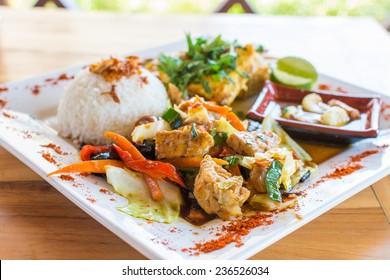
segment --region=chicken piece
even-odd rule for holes
[[[249,132],[242,131],[231,134],[227,139],[227,144],[235,151],[239,154],[247,156],[254,156],[258,152],[263,152],[278,147],[280,143],[280,137],[274,133],[270,131],[254,132]]]
[[[265,177],[268,169],[271,163],[271,162],[265,160],[263,161],[257,162],[253,165],[253,169],[250,171],[250,175],[249,182],[251,185],[257,192],[262,193],[267,193],[267,191],[265,183]]]
[[[243,178],[240,176],[233,176],[223,168],[215,163],[209,155],[206,155],[204,159],[201,162],[199,172],[195,179],[194,195],[201,207],[209,214],[217,214],[221,219],[228,220],[233,217],[242,215],[241,207],[248,198],[250,194],[249,190],[242,186],[243,182]]]
[[[209,133],[201,131],[196,129],[198,136],[194,138],[191,133],[191,128],[187,128],[183,130],[161,131],[157,132],[155,140],[156,146],[156,155],[157,159],[170,159],[182,157],[202,157],[207,154],[210,148],[214,146],[214,142],[213,138]]]

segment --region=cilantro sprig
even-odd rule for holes
[[[230,78],[229,73],[236,70],[237,64],[237,54],[234,48],[239,47],[236,41],[232,42],[225,41],[219,36],[211,40],[200,37],[194,39],[188,34],[186,35],[188,48],[183,57],[175,57],[163,55],[159,56],[159,70],[168,75],[171,83],[178,87],[186,96],[187,92],[187,86],[191,83],[196,83],[201,84],[206,92],[210,94],[212,93],[210,83],[203,78],[210,75],[214,81],[219,81],[226,79],[233,83],[234,81]]]

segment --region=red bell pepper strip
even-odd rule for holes
[[[113,147],[117,152],[119,156],[125,164],[128,162],[130,162],[134,160],[130,153],[129,152],[122,149],[117,145],[115,144],[113,144]]]
[[[145,174],[144,173],[144,178],[150,190],[152,197],[153,200],[157,201],[161,201],[164,197],[159,185],[158,186],[157,180]]]
[[[122,168],[126,166],[125,165],[122,161],[114,160],[92,160],[90,161],[84,161],[72,164],[61,168],[55,171],[48,174],[48,176],[63,173],[87,172],[90,173],[105,173],[105,169],[104,167],[108,165]]]
[[[172,181],[180,185],[181,187],[186,188],[186,185],[174,166],[168,163],[158,161],[146,160],[136,160],[129,162],[125,162],[126,166],[133,170],[146,174],[156,179],[167,178]]]
[[[150,190],[151,194],[153,200],[157,201],[161,201],[163,198],[163,194],[155,178],[152,177],[147,175],[148,174],[143,174],[146,182]],[[115,144],[113,144],[114,149],[116,150],[120,158],[122,159],[127,167],[129,162],[135,161],[134,160],[128,151],[125,151]]]
[[[110,148],[108,145],[100,146],[84,145],[80,152],[80,156],[83,162],[84,161],[90,160],[91,155],[95,153],[109,152]]]
[[[113,140],[121,149],[130,153],[131,157],[135,160],[141,160],[145,159],[144,157],[132,143],[127,139],[125,137],[113,132],[105,132],[104,135],[109,139]]]

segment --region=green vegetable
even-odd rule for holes
[[[268,195],[272,200],[280,202],[282,201],[281,193],[279,189],[278,179],[279,180],[280,179],[283,167],[283,164],[277,160],[274,160],[271,164],[266,173],[265,179],[265,183],[267,190]]]
[[[223,159],[229,163],[229,166],[236,165],[234,164],[239,164],[241,160],[241,158],[236,156],[230,156],[228,157],[224,157]]]
[[[201,37],[195,38],[195,42],[188,33],[186,36],[188,49],[185,54],[185,58],[167,56],[162,54],[159,58],[159,70],[163,72],[169,76],[171,82],[182,91],[184,91],[190,83],[197,83],[201,84],[206,92],[210,94],[212,93],[209,83],[203,79],[206,76],[211,76],[214,81],[219,81],[223,79],[227,79],[231,82],[234,82],[228,74],[236,69],[237,55],[234,48],[238,47],[236,42],[232,43],[222,40],[221,36],[218,36],[212,40],[207,40]],[[241,73],[242,75],[246,75],[246,73]]]
[[[259,45],[256,50],[257,52],[262,53],[266,50],[265,49],[263,45]]]
[[[151,196],[149,189],[145,182],[141,174],[113,166],[108,166],[106,169],[107,182],[112,185],[116,192],[128,200],[128,205],[116,209],[130,215],[136,217],[159,222],[170,223],[178,218],[180,210],[180,206],[183,202],[179,188],[176,187],[171,184],[159,180],[159,184],[164,197],[163,201],[154,201]]]
[[[177,111],[172,108],[169,108],[162,116],[163,119],[169,123],[172,128],[172,129],[176,129],[180,127],[183,122],[183,121],[180,115]]]
[[[262,123],[262,131],[272,131],[278,135],[281,139],[281,143],[289,147],[301,160],[305,161],[309,161],[309,162],[313,160],[311,156],[296,142],[292,139],[272,117],[268,115],[264,119]]]
[[[178,168],[178,170],[187,187],[188,190],[193,191],[195,183],[196,176],[198,175],[199,171],[200,168]]]
[[[238,116],[240,120],[245,120],[246,118],[245,113],[241,111],[234,111],[234,113]]]
[[[196,125],[197,124],[193,123],[191,129],[191,134],[192,138],[196,139],[198,137],[198,133],[196,129]]]
[[[214,140],[214,145],[217,146],[221,146],[225,143],[227,138],[228,138],[228,134],[224,132],[217,132],[213,129],[210,133]]]

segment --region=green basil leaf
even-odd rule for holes
[[[265,179],[265,183],[267,190],[268,195],[272,200],[280,202],[282,201],[281,191],[280,193],[278,182],[281,176],[282,171],[283,167],[283,164],[277,160],[274,160],[271,164],[266,173]]]

